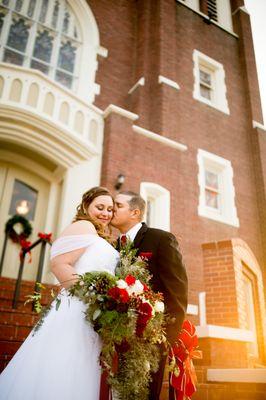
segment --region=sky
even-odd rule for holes
[[[250,15],[253,39],[257,68],[260,89],[260,93],[264,118],[264,126],[266,126],[266,0],[245,0],[245,4],[246,8]]]

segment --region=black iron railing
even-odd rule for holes
[[[17,304],[19,297],[23,271],[24,267],[25,258],[27,254],[27,253],[32,252],[30,251],[41,243],[41,247],[38,266],[35,284],[35,288],[34,291],[37,292],[41,289],[40,288],[37,284],[37,283],[41,283],[42,279],[44,261],[46,245],[47,243],[50,245],[52,244],[46,240],[40,238],[30,246],[21,250],[20,261],[18,276],[16,283],[14,295],[13,297],[12,308],[16,309],[17,308]]]
[[[35,284],[35,292],[40,292],[40,287],[36,283],[41,283],[42,279],[44,262],[45,257],[46,245],[51,245],[51,242],[45,238],[46,235],[42,235],[45,237],[41,237],[33,243],[28,246],[21,247],[20,254],[20,263],[15,288],[12,304],[12,309],[16,309],[19,298],[22,279],[24,267],[25,259],[26,255],[32,250],[39,245],[41,245],[39,260]],[[5,236],[3,248],[1,257],[0,266],[0,276],[1,276],[5,255],[8,242],[8,233]]]

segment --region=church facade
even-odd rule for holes
[[[139,191],[147,202],[146,221],[150,226],[172,231],[178,239],[187,268],[189,280],[189,295],[188,318],[195,323],[204,355],[202,360],[196,362],[200,389],[194,398],[203,399],[241,399],[241,389],[251,393],[249,399],[258,398],[266,382],[266,316],[265,307],[266,259],[266,129],[263,122],[249,15],[242,0],[123,0],[119,1],[97,0],[2,0],[0,7],[0,195],[0,233],[3,246],[5,222],[17,212],[25,216],[33,226],[32,240],[36,240],[38,232],[53,232],[54,238],[72,220],[83,191],[100,184],[115,192],[117,188]],[[17,278],[18,250],[16,244],[8,243],[2,277]],[[23,279],[31,281],[35,279],[39,250],[24,272]],[[47,256],[43,282],[53,283]]]

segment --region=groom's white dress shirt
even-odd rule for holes
[[[126,235],[128,239],[130,239],[131,242],[133,242],[138,232],[142,226],[142,224],[140,223],[136,223],[138,224],[134,225],[127,233],[123,234]],[[122,235],[121,233],[120,237],[120,239]]]

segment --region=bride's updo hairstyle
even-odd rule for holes
[[[113,198],[109,190],[103,187],[97,186],[99,187],[94,187],[90,189],[83,194],[81,203],[78,205],[76,209],[77,211],[73,221],[74,222],[81,220],[86,220],[90,222],[94,225],[97,232],[99,236],[107,239],[111,236],[105,232],[103,226],[98,222],[91,218],[88,212],[88,209],[90,205],[94,199],[100,196],[109,196],[113,199]]]

